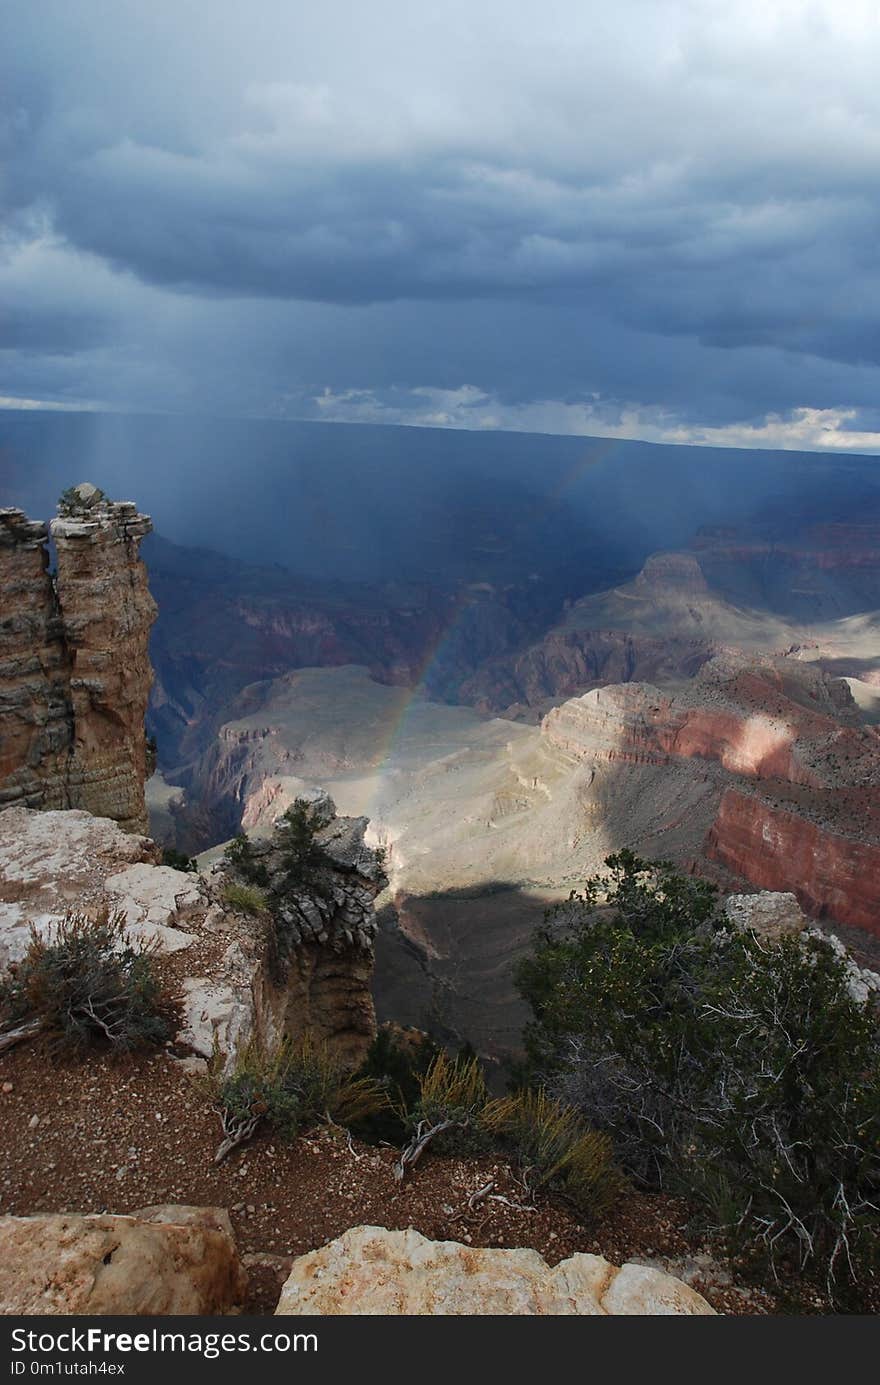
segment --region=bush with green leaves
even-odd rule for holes
[[[269,873],[265,861],[255,853],[253,845],[245,834],[239,834],[225,848],[223,860],[228,869],[248,884],[263,888],[269,885]]]
[[[480,1126],[498,1141],[501,1148],[511,1152],[519,1168],[524,1186],[530,1195],[545,1186],[563,1193],[582,1215],[596,1218],[611,1207],[625,1187],[625,1181],[614,1162],[611,1139],[606,1135],[589,1128],[575,1108],[554,1099],[541,1089],[526,1089],[487,1103],[480,1116]]]
[[[165,847],[162,852],[162,865],[187,873],[195,873],[198,869],[197,862],[192,858],[172,847]]]
[[[280,894],[309,885],[315,885],[317,874],[326,863],[325,853],[315,838],[315,825],[308,805],[302,801],[297,801],[283,813],[276,824],[272,847],[278,855],[281,878],[273,884],[273,889]]]
[[[24,958],[10,967],[6,978],[0,978],[0,1028],[32,1020],[53,1050],[77,1053],[93,1046],[106,1045],[119,1054],[164,1043],[171,1033],[171,1016],[155,974],[155,949],[135,945],[126,934],[124,916],[104,910],[95,918],[71,911],[46,939],[32,931],[30,944]]]
[[[605,862],[610,871],[549,916],[532,953],[518,968],[518,983],[534,1014],[526,1036],[533,1071],[555,1096],[577,1107],[589,1123],[609,1133],[623,1168],[645,1184],[685,1190],[700,1201],[705,1226],[720,1228],[749,1260],[816,1281],[839,1303],[853,1286],[873,1283],[880,1216],[880,1025],[870,1002],[858,1002],[850,992],[846,969],[829,944],[818,937],[788,937],[776,942],[727,926],[709,886],[623,852]]]
[[[378,1031],[356,1075],[378,1080],[387,1096],[387,1103],[382,1109],[355,1123],[355,1133],[370,1144],[382,1141],[393,1144],[402,1144],[409,1130],[408,1112],[418,1100],[421,1080],[438,1054],[439,1047],[427,1034],[399,1029],[395,1026],[383,1025]]]
[[[382,1109],[389,1099],[378,1079],[351,1073],[325,1046],[307,1037],[296,1043],[285,1041],[270,1049],[254,1041],[242,1048],[231,1071],[211,1078],[213,1103],[220,1115],[224,1138],[216,1156],[218,1163],[232,1148],[249,1138],[261,1123],[287,1140],[323,1122],[348,1128]]]

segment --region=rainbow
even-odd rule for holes
[[[448,619],[428,648],[418,666],[415,681],[392,718],[382,739],[374,765],[380,772],[388,767],[403,736],[415,702],[425,699],[425,691],[432,672],[441,662],[444,654],[451,646],[470,604],[465,588],[453,604],[453,608]],[[566,469],[558,484],[548,492],[543,504],[535,508],[535,523],[544,520],[578,484],[588,470],[608,460],[621,447],[621,439],[591,439],[589,448]]]

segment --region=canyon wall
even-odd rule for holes
[[[635,806],[631,823],[634,842],[645,834],[651,775],[662,772],[661,799],[672,806],[677,785],[701,779],[714,815],[692,862],[697,871],[719,867],[761,889],[794,892],[808,914],[880,934],[880,737],[875,727],[860,726],[845,684],[793,659],[743,660],[728,655],[711,659],[694,679],[672,691],[637,682],[597,689],[553,709],[542,722],[542,736],[554,749],[578,762],[619,767],[613,796],[620,798],[636,783],[645,802]]]
[[[846,685],[797,662],[769,661],[747,665],[732,657],[717,656],[689,683],[669,692],[642,681],[595,689],[548,712],[541,731],[553,745],[581,760],[590,755],[637,764],[667,765],[676,760],[695,758],[714,761],[732,774],[818,789],[863,786],[874,782],[880,768],[880,739],[874,730],[848,723],[853,704]]]
[[[826,821],[814,820],[790,805],[770,803],[762,797],[729,788],[723,795],[717,817],[705,842],[708,856],[762,889],[793,892],[808,914],[861,928],[880,936],[880,840],[865,840],[833,830]]]
[[[151,530],[151,521],[130,502],[111,503],[91,486],[77,487],[61,516],[46,525],[28,520],[19,509],[0,510],[0,582],[4,601],[0,617],[0,806],[15,804],[44,809],[80,808],[115,820],[127,831],[146,832],[144,785],[148,770],[144,719],[152,675],[148,653],[149,632],[157,612],[138,551],[141,538]],[[50,543],[56,553],[56,573],[50,572]]]

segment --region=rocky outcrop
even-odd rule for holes
[[[0,1288],[0,1315],[191,1315],[224,1313],[242,1304],[248,1281],[239,1259],[227,1211],[218,1208],[154,1207],[134,1216],[61,1214],[0,1218],[0,1256],[5,1267]]]
[[[386,882],[379,853],[365,844],[366,818],[338,818],[331,797],[319,789],[298,796],[291,807],[301,810],[312,837],[314,863],[301,870],[291,868],[288,830],[283,817],[271,838],[250,843],[253,863],[266,884],[265,897],[275,955],[274,964],[285,996],[278,1020],[282,1031],[295,1040],[307,1034],[328,1046],[343,1062],[355,1066],[364,1056],[377,1030],[371,987],[377,922],[372,901]]]
[[[728,920],[738,929],[750,930],[773,941],[777,941],[784,937],[798,935],[807,927],[807,920],[794,893],[762,891],[756,894],[737,894],[727,897],[724,906],[724,912]]]
[[[751,661],[729,655],[713,657],[693,680],[671,692],[640,682],[594,690],[549,712],[541,727],[550,743],[581,760],[587,756],[662,766],[678,758],[713,760],[731,774],[818,789],[880,783],[880,738],[873,729],[848,724],[852,702],[846,685],[799,663],[781,660]]]
[[[123,915],[129,937],[156,948],[159,974],[180,1009],[176,1046],[209,1061],[217,1050],[229,1063],[252,1037],[270,1045],[284,1035],[297,1039],[308,1034],[346,1061],[359,1062],[376,1032],[371,989],[376,924],[372,901],[383,879],[376,854],[364,846],[365,819],[338,819],[327,796],[315,794],[323,818],[315,837],[326,857],[319,884],[287,894],[282,905],[286,950],[283,969],[278,966],[277,939],[268,916],[253,918],[226,901],[222,872],[209,878],[159,865],[159,851],[149,839],[121,831],[117,824],[80,810],[44,812],[15,807],[0,812],[0,971],[25,955],[33,931],[49,939],[68,910],[93,915],[105,906]]]
[[[275,1313],[282,1315],[713,1315],[714,1311],[695,1290],[656,1269],[630,1263],[618,1268],[599,1256],[579,1253],[551,1268],[535,1250],[479,1249],[459,1243],[431,1241],[413,1229],[394,1231],[361,1225],[350,1230],[330,1244],[296,1259]]]
[[[839,794],[823,798],[777,794],[775,803],[760,795],[729,788],[724,794],[706,843],[707,856],[764,890],[793,892],[806,912],[816,918],[828,918],[866,930],[880,936],[880,839],[870,821],[877,816],[874,794],[854,796],[846,820],[852,834],[834,829],[834,816],[841,817],[844,805]]]
[[[824,931],[810,922],[802,910],[794,892],[761,891],[754,894],[733,894],[725,900],[723,911],[729,923],[739,930],[748,930],[775,943],[785,938],[800,937],[803,941],[818,940],[831,949],[843,966],[847,986],[854,1000],[861,1005],[871,996],[880,997],[880,975],[870,969],[859,966],[846,947],[836,935]]]
[[[80,808],[116,820],[124,829],[142,833],[147,827],[144,793],[147,765],[144,719],[152,675],[147,650],[150,628],[157,614],[137,547],[152,524],[131,502],[109,503],[95,488],[84,485],[71,492],[64,514],[46,525],[29,521],[19,509],[0,510],[0,582],[5,596],[0,626],[0,804],[18,803],[51,809]],[[56,572],[49,572],[49,539],[55,550]]]

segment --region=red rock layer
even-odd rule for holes
[[[594,690],[553,709],[543,721],[543,732],[550,742],[578,759],[596,758],[646,764],[667,764],[674,759],[708,758],[734,774],[820,789],[830,785],[863,785],[880,778],[880,738],[873,730],[841,725],[825,711],[804,707],[814,678],[802,669],[803,688],[784,687],[785,677],[772,667],[732,672],[724,659],[708,664],[684,696],[671,696],[648,684],[633,683]]]
[[[706,855],[761,889],[794,892],[807,913],[818,918],[829,917],[839,922],[862,928],[880,936],[880,842],[860,839],[831,830],[826,822],[814,821],[786,807],[771,804],[760,797],[731,788],[724,793],[715,822],[706,840]],[[863,808],[871,811],[867,800]]]

